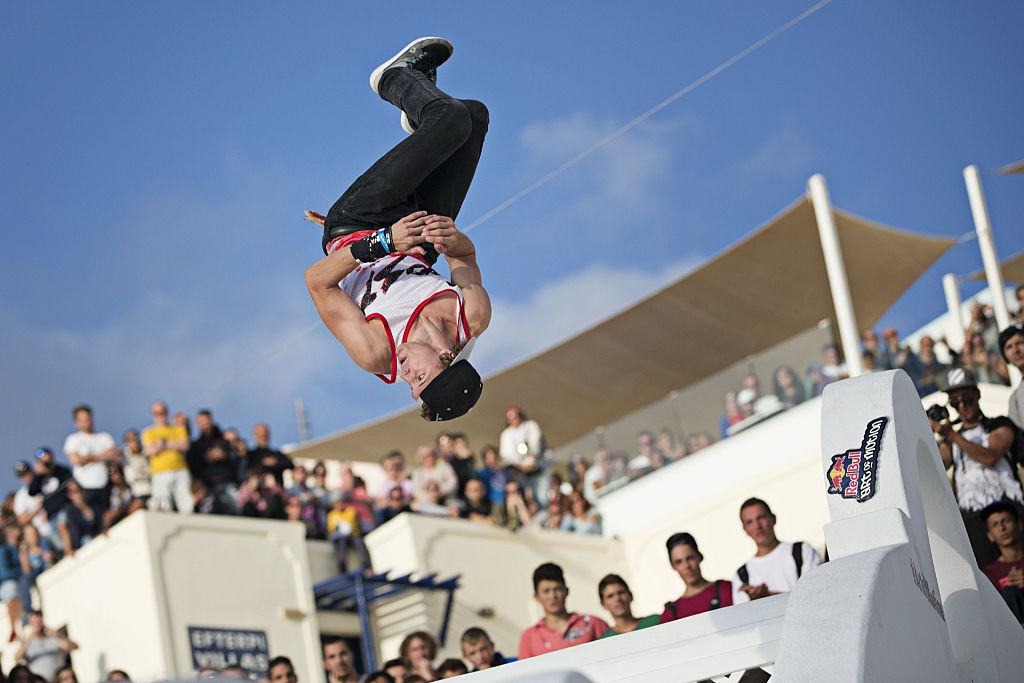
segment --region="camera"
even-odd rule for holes
[[[936,422],[942,422],[948,420],[950,416],[948,411],[943,405],[935,404],[926,409],[926,414],[929,419]]]

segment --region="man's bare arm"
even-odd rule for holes
[[[350,246],[333,252],[308,268],[305,274],[306,284],[318,313],[325,325],[342,344],[355,363],[368,372],[385,372],[389,370],[391,361],[390,350],[381,340],[367,321],[362,311],[338,286],[342,279],[354,271],[359,264],[352,255]],[[391,227],[395,250],[404,253],[423,253],[422,248],[416,246],[421,240],[427,212],[419,211],[402,218]]]
[[[428,216],[424,236],[448,261],[451,273],[451,282],[462,289],[465,301],[466,314],[472,336],[478,336],[488,327],[491,315],[491,303],[488,295],[482,284],[481,272],[477,263],[475,245],[465,234],[457,230],[451,218],[440,216]]]

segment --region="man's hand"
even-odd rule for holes
[[[1006,579],[1009,585],[1017,586],[1019,588],[1024,588],[1024,570],[1018,567],[1014,567],[1008,572]]]
[[[756,586],[752,586],[747,584],[742,585],[739,590],[743,591],[749,596],[750,600],[760,599],[773,594],[768,589],[766,585],[762,583]]]
[[[424,254],[423,247],[416,246],[424,241],[424,229],[429,217],[427,211],[417,211],[402,218],[391,226],[391,231],[395,252],[418,254]]]
[[[938,434],[943,440],[948,440],[953,432],[954,431],[952,426],[948,421],[938,422],[929,418],[929,423],[934,433]]]
[[[423,234],[424,240],[433,244],[438,253],[454,257],[464,256],[475,252],[472,242],[463,234],[457,230],[452,219],[444,216],[431,215],[427,217]]]

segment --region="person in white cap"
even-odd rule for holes
[[[436,70],[454,51],[444,38],[426,37],[415,40],[374,70],[369,80],[373,91],[402,110],[402,125],[411,135],[385,154],[349,187],[324,217],[307,211],[307,218],[324,226],[322,246],[326,256],[306,270],[306,283],[319,315],[356,364],[387,382],[406,381],[426,420],[446,420],[462,416],[476,403],[483,388],[480,376],[467,359],[475,340],[489,325],[492,305],[483,287],[473,243],[454,224],[475,172],[490,117],[482,102],[452,98],[436,87]],[[445,256],[451,272],[447,280],[433,269],[439,254]]]
[[[987,537],[987,530],[980,512],[989,505],[1002,499],[1024,507],[1024,493],[1007,456],[1015,436],[1015,426],[1006,416],[987,418],[980,409],[980,394],[976,377],[970,369],[957,367],[947,371],[945,392],[948,396],[948,405],[958,411],[960,430],[954,429],[956,422],[948,419],[936,420],[934,411],[929,410],[929,421],[934,432],[940,437],[939,450],[944,466],[953,469],[953,483],[965,525],[979,566],[984,566],[997,557],[997,550]]]

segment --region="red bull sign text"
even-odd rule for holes
[[[838,495],[845,499],[853,499],[863,503],[873,496],[876,488],[878,472],[878,456],[880,451],[882,436],[888,421],[888,417],[879,417],[868,422],[859,448],[848,450],[842,454],[832,456],[831,465],[826,473],[828,485],[827,493]]]

